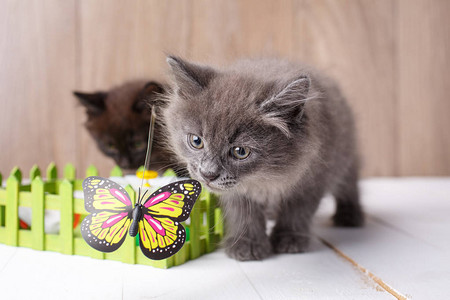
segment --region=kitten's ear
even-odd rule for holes
[[[173,56],[167,56],[167,62],[171,68],[174,75],[175,79],[179,92],[184,93],[190,95],[197,93],[204,88],[208,86],[209,82],[213,79],[216,73],[212,68],[191,63],[185,61],[177,57]]]
[[[105,111],[105,100],[107,96],[107,93],[102,92],[90,93],[86,93],[74,91],[73,93],[78,99],[81,104],[86,107],[87,111],[88,114],[93,115],[98,115]]]
[[[152,81],[147,83],[146,83],[144,87],[140,92],[132,108],[135,112],[139,113],[146,112],[150,112],[150,105],[154,104],[158,105],[157,96],[158,94],[162,94],[164,93],[164,89],[162,85],[156,82]]]
[[[309,77],[305,75],[303,75],[290,83],[274,96],[262,102],[260,106],[260,109],[263,113],[265,120],[270,124],[280,129],[285,135],[289,136],[289,123],[293,121],[299,121],[303,113],[304,103],[309,99],[308,94],[310,89],[311,81]]]
[[[142,91],[142,93],[146,95],[151,94],[158,93],[160,94],[164,93],[164,89],[162,85],[159,83],[153,81],[149,81],[151,82],[146,83]]]

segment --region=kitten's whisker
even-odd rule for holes
[[[186,167],[182,167],[180,166],[176,163],[169,163],[165,164],[162,168],[168,168],[176,166],[180,168],[187,169]]]
[[[209,234],[214,233],[214,229],[216,229],[216,227],[220,224],[225,224],[225,221],[224,223],[226,213],[223,209],[222,211],[224,213],[220,214],[223,216],[218,220],[216,220],[216,224],[209,228],[208,232]]]

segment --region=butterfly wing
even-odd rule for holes
[[[181,249],[184,244],[186,237],[186,232],[181,223],[187,219],[197,199],[201,192],[201,186],[199,182],[194,180],[183,180],[167,185],[161,188],[150,196],[143,204],[143,217],[139,222],[139,227],[140,247],[142,251],[148,258],[156,260],[164,259],[173,255]]]
[[[127,193],[125,189],[116,183],[108,179],[97,176],[92,176],[85,179],[82,185],[84,193],[85,205],[86,212],[96,212],[108,210],[109,211],[119,211],[132,210],[132,205],[129,194]]]
[[[116,183],[110,180],[96,176],[87,177],[83,182],[83,186],[86,211],[91,212],[83,221],[80,226],[81,232],[83,237],[88,244],[95,249],[104,252],[111,252],[117,250],[123,243],[131,223],[132,203],[126,190]]]

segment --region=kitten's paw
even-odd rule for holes
[[[308,249],[309,243],[309,236],[302,235],[297,233],[275,232],[271,235],[271,242],[275,253],[300,253],[304,252]]]
[[[266,258],[272,254],[272,250],[270,242],[267,238],[261,241],[257,241],[246,238],[241,238],[237,241],[231,241],[226,243],[226,247],[225,251],[228,256],[237,260],[241,261],[260,260]]]
[[[340,227],[359,227],[364,225],[364,215],[362,211],[361,206],[357,203],[338,203],[335,214],[333,217],[334,225]]]

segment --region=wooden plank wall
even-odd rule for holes
[[[327,72],[339,81],[355,112],[358,124],[364,176],[450,175],[450,98],[449,82],[450,74],[450,22],[447,15],[450,10],[450,1],[444,0],[278,0],[172,0],[166,1],[54,0],[10,1],[0,1],[0,172],[7,173],[16,164],[26,171],[35,163],[42,167],[55,160],[59,166],[72,161],[80,170],[95,162],[104,176],[114,164],[101,154],[82,126],[85,116],[70,92],[76,89],[90,91],[107,88],[134,78],[166,79],[165,53],[174,53],[194,60],[219,65],[227,64],[237,58],[249,56],[280,56],[308,62]]]

